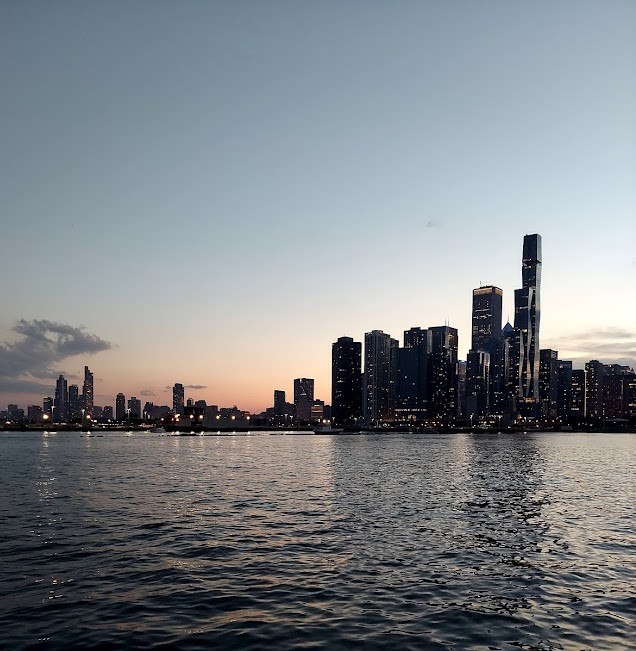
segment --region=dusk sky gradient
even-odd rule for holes
[[[317,397],[330,402],[331,343],[344,334],[361,341],[366,330],[381,329],[397,338],[409,327],[449,324],[459,329],[460,357],[470,346],[471,289],[492,282],[504,290],[504,313],[513,316],[513,289],[520,286],[522,235],[537,232],[543,237],[541,346],[557,348],[564,359],[636,362],[636,4],[631,1],[343,2],[0,2],[0,210],[3,244],[0,259],[0,403],[37,404],[54,390],[50,375],[63,372],[79,376],[85,363],[96,373],[96,405],[113,404],[117,391],[170,405],[173,382],[207,387],[186,390],[186,396],[258,411],[272,404],[273,389],[292,390],[293,377],[315,377]],[[40,341],[52,334],[38,320],[68,326],[63,346]]]

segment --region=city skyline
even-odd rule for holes
[[[632,121],[636,110],[636,8],[632,2],[511,4],[397,3],[359,6],[328,2],[312,7],[286,2],[246,7],[240,3],[187,4],[187,11],[170,3],[41,5],[26,1],[0,7],[1,130],[5,152],[0,194],[4,242],[0,296],[0,400],[25,404],[42,396],[61,371],[80,386],[83,365],[95,369],[96,405],[121,392],[171,405],[171,386],[180,380],[194,397],[257,411],[270,404],[272,386],[291,392],[293,378],[314,377],[316,396],[330,395],[330,345],[344,334],[358,339],[376,328],[394,336],[413,326],[448,323],[459,330],[458,355],[465,360],[470,346],[470,290],[490,284],[503,289],[503,319],[515,320],[513,291],[521,287],[517,243],[523,233],[543,234],[542,344],[581,366],[590,359],[636,364],[636,306],[631,299],[636,278],[636,145]],[[46,335],[62,338],[59,346],[40,345]]]
[[[514,290],[515,314],[512,327],[509,318],[503,328],[503,291],[497,286],[482,285],[472,290],[470,346],[463,361],[458,355],[459,331],[450,324],[439,326],[413,326],[404,332],[404,348],[390,334],[377,329],[364,333],[364,345],[345,334],[332,344],[332,385],[321,396],[339,396],[336,410],[347,414],[344,421],[353,421],[355,412],[369,423],[410,413],[414,419],[426,411],[443,420],[460,416],[465,410],[478,417],[504,413],[530,417],[557,412],[557,367],[569,367],[568,388],[572,380],[574,361],[559,359],[559,351],[541,347],[539,338],[541,309],[540,292],[542,272],[542,237],[538,234],[526,234],[522,241],[522,288]],[[48,402],[61,420],[92,418],[94,399],[94,375],[85,365],[82,392],[61,373],[51,396],[43,395],[44,413]],[[141,418],[145,411],[141,404],[169,403],[157,394],[142,390],[129,393],[119,392],[114,400],[104,394],[104,406],[120,420],[124,412]],[[294,416],[301,422],[310,422],[313,406],[320,401],[315,391],[315,378],[293,378]],[[183,416],[185,404],[202,406],[221,402],[186,394],[186,389],[197,392],[207,389],[202,385],[186,385],[178,382],[163,389],[172,395],[171,412]],[[593,355],[580,363],[587,376],[603,375],[603,366],[630,368],[615,359],[606,364]],[[272,408],[279,417],[284,411],[286,389],[273,389],[274,407],[268,404],[258,409],[244,409],[245,413],[260,413]],[[66,340],[60,337],[57,345],[68,345],[68,339],[82,334],[79,329],[64,332]],[[551,396],[541,396],[540,376],[548,386]],[[352,401],[355,391],[359,391],[357,407]],[[464,396],[460,398],[458,380],[463,386]],[[226,404],[240,407],[236,399]],[[98,338],[93,338],[99,347],[104,343]],[[54,329],[54,323],[39,327]],[[30,411],[38,405],[25,404]],[[464,380],[459,380],[459,372],[465,373]],[[23,324],[24,332],[28,333],[28,324]],[[45,333],[39,331],[40,344]],[[592,398],[602,402],[602,395]],[[17,402],[10,402],[9,407],[16,407]]]

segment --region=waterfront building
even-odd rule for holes
[[[102,419],[105,421],[111,421],[114,419],[113,408],[112,406],[105,406],[103,409],[102,415]]]
[[[473,289],[472,312],[471,351],[482,351],[488,353],[487,399],[486,412],[478,415],[483,416],[492,413],[503,414],[505,377],[503,359],[502,322],[502,309],[503,291],[496,286],[488,285]],[[471,373],[467,359],[467,398],[473,395],[472,402],[476,394],[481,394],[482,390],[479,386],[471,386]],[[478,357],[473,357],[473,369],[479,371],[474,365]],[[483,412],[483,400],[482,405],[475,413]],[[479,378],[478,374],[473,374],[473,378]]]
[[[80,418],[82,414],[81,409],[82,409],[80,401],[79,388],[77,384],[73,384],[68,386],[68,408],[69,420],[74,421]]]
[[[140,419],[142,414],[141,405],[141,401],[135,397],[131,397],[128,401],[128,413],[129,419]]]
[[[341,425],[353,423],[362,416],[362,343],[354,341],[351,337],[342,336],[332,344],[332,415],[334,422]],[[284,393],[281,401],[284,403]]]
[[[56,383],[53,420],[56,422],[66,422],[68,415],[68,388],[67,381],[62,374],[60,375]]]
[[[314,400],[314,380],[309,378],[298,378],[294,380],[294,402],[296,414],[296,419],[298,423],[308,423],[311,419],[311,410]]]
[[[183,385],[180,383],[175,383],[173,387],[173,409],[174,413],[183,416],[184,414],[185,394]]]
[[[43,397],[43,415],[46,414],[48,418],[51,418],[53,410],[54,402],[53,397]]]
[[[274,390],[274,414],[277,416],[281,416],[285,413],[286,397],[286,392],[283,390]]]
[[[557,367],[557,415],[560,420],[565,423],[569,422],[571,414],[572,396],[572,361],[558,360]]]
[[[311,422],[315,423],[320,422],[325,418],[324,413],[325,404],[324,401],[316,399],[313,403],[311,407]]]
[[[603,418],[603,383],[605,371],[605,365],[597,360],[591,360],[585,364],[586,380],[585,416],[588,420],[597,421]]]
[[[467,353],[466,368],[466,395],[465,399],[466,409],[466,414],[473,425],[473,417],[478,422],[486,418],[490,412],[489,406],[491,393],[490,388],[490,366],[491,360],[490,353],[480,349],[472,349]]]
[[[571,419],[576,422],[584,421],[586,414],[586,372],[583,370],[572,370],[572,377],[571,393],[572,399],[570,413]]]
[[[542,264],[542,243],[540,234],[524,235],[522,269],[522,287],[515,290],[515,311],[514,326],[515,334],[510,352],[514,385],[514,414],[526,417],[536,417],[539,395],[539,380],[540,356],[539,349],[541,268]]]
[[[542,419],[555,419],[557,415],[558,389],[558,351],[550,349],[541,349],[540,354],[539,391],[539,414]]]
[[[404,332],[404,347],[396,350],[395,418],[400,421],[413,421],[424,420],[427,414],[427,402],[428,354],[430,350],[430,334],[426,328],[414,327]]]
[[[42,422],[43,413],[43,409],[38,405],[29,405],[27,408],[27,421],[32,424],[38,424]]]
[[[365,334],[364,351],[363,400],[363,415],[366,422],[370,424],[376,424],[383,420],[388,420],[393,417],[395,394],[396,366],[397,351],[399,342],[380,330],[374,330]]]
[[[465,420],[468,418],[467,411],[467,363],[465,360],[458,360],[456,367],[457,381],[457,415],[460,420]]]
[[[116,421],[120,422],[126,419],[126,401],[124,393],[118,393],[116,397],[115,408],[115,417]]]
[[[93,374],[86,365],[84,368],[84,379],[82,397],[82,407],[84,410],[84,417],[90,420],[93,416],[94,396],[94,381]]]
[[[626,419],[630,417],[630,386],[636,376],[630,367],[615,364],[611,365],[605,365],[603,381],[603,417],[606,419]]]
[[[431,418],[445,422],[450,422],[456,419],[459,408],[457,372],[458,350],[458,330],[449,326],[437,326],[428,329],[431,335],[430,350],[428,366],[428,411]]]

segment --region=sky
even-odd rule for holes
[[[87,363],[95,374],[95,404],[113,404],[116,392],[170,405],[173,382],[187,384],[186,396],[258,412],[271,404],[273,389],[291,390],[294,377],[314,377],[317,397],[330,402],[331,344],[341,335],[362,339],[366,331],[379,328],[401,340],[404,329],[449,324],[459,329],[460,357],[469,349],[471,291],[482,283],[504,289],[504,314],[513,316],[513,289],[520,286],[522,235],[537,232],[543,236],[541,343],[578,365],[589,359],[636,364],[636,4],[630,0],[493,1],[182,1],[36,2],[0,1],[0,306],[0,403],[39,404],[60,371],[77,383]]]

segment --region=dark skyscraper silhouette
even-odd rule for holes
[[[540,352],[539,395],[539,414],[542,419],[554,419],[557,417],[558,385],[558,352],[551,349],[542,349]]]
[[[397,419],[409,421],[422,420],[426,417],[427,401],[428,355],[430,351],[430,344],[431,336],[427,329],[414,327],[404,332],[404,347],[397,350],[396,373],[396,388],[395,411]]]
[[[294,402],[296,413],[296,418],[299,423],[308,423],[311,419],[311,411],[314,400],[314,380],[309,378],[298,378],[294,380]]]
[[[123,421],[126,416],[126,401],[124,393],[118,393],[116,397],[115,412],[115,419],[118,421]]]
[[[500,288],[493,286],[482,286],[473,290],[472,309],[471,349],[467,358],[467,371],[466,386],[468,415],[473,414],[478,417],[483,417],[493,413],[503,413],[504,373],[502,333],[502,303],[503,293]],[[480,352],[488,355],[479,355]]]
[[[365,420],[370,424],[375,423],[392,415],[395,399],[396,361],[399,342],[380,330],[375,330],[365,334],[364,351],[363,400],[363,411]]]
[[[513,392],[515,412],[525,416],[536,417],[539,394],[539,380],[540,354],[539,349],[541,265],[542,255],[542,244],[540,234],[524,235],[522,269],[522,288],[515,290],[515,316],[514,323],[515,335],[510,355],[513,368],[511,376],[514,383]]]
[[[174,413],[183,416],[184,414],[184,409],[185,397],[184,388],[181,383],[175,383],[173,387],[173,409]]]
[[[68,417],[68,388],[67,381],[62,374],[60,375],[56,383],[55,397],[54,402],[54,413],[53,418],[55,422],[65,422]]]
[[[362,344],[349,337],[340,337],[332,346],[332,417],[335,423],[340,425],[353,423],[362,416],[362,371],[361,367],[362,351]]]
[[[456,419],[458,412],[458,391],[457,372],[458,350],[458,330],[448,326],[429,327],[431,335],[431,351],[429,355],[428,374],[428,397],[429,415],[433,418],[445,422],[449,422]]]
[[[92,418],[93,414],[94,398],[94,379],[92,374],[86,365],[84,368],[84,378],[82,400],[85,418]]]
[[[285,413],[286,401],[286,394],[284,390],[274,390],[274,412],[276,416],[281,416]]]

